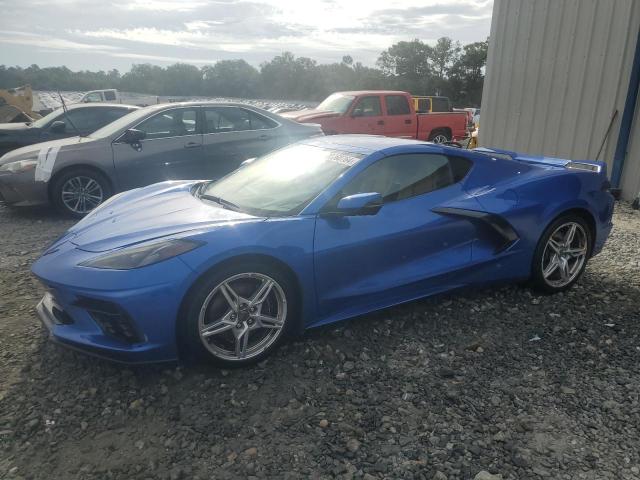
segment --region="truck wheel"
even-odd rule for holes
[[[55,178],[52,185],[51,194],[52,201],[55,207],[62,213],[78,218],[83,217],[112,195],[112,190],[109,182],[104,175],[92,169],[79,167],[68,170]]]
[[[435,130],[430,134],[429,139],[429,141],[438,144],[449,142],[451,138],[446,130]]]

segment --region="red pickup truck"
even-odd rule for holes
[[[416,113],[411,95],[406,92],[373,90],[371,91],[356,91],[338,92],[331,95],[314,109],[282,113],[284,117],[298,122],[320,124],[325,134],[366,134],[383,135],[393,137],[412,138],[440,143],[453,140],[459,140],[468,136],[468,124],[466,112]]]

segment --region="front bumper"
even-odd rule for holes
[[[33,266],[32,271],[47,288],[47,292],[36,308],[38,315],[55,342],[88,354],[123,363],[153,363],[177,360],[176,321],[182,299],[186,293],[194,273],[178,257],[139,269],[126,271],[104,270],[77,266],[80,262],[97,255],[76,248],[68,242],[63,242],[50,254],[43,255]],[[103,310],[111,310],[122,315],[110,317],[106,320],[96,314],[96,303]],[[115,317],[121,324],[112,329],[109,323]],[[123,335],[123,331],[129,332],[129,336]]]
[[[7,203],[16,206],[31,206],[47,204],[49,202],[48,193],[48,184],[44,182],[36,182],[34,178],[34,170],[21,173],[16,173],[4,172],[0,173],[0,197]]]

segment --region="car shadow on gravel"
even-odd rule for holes
[[[69,221],[74,221],[71,217],[64,215],[51,206],[12,207],[0,202],[0,206],[3,207],[4,215],[9,222],[18,222],[26,220],[46,220],[47,222],[60,220]]]

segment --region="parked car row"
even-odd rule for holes
[[[88,92],[82,102],[59,109],[31,123],[0,124],[0,164],[0,199],[10,205],[23,206],[51,203],[63,212],[79,217],[84,216],[114,193],[166,180],[221,178],[237,168],[247,159],[257,157],[298,140],[325,134],[369,134],[431,141],[441,143],[469,137],[470,129],[467,111],[453,112],[447,97],[414,97],[403,91],[351,91],[332,94],[316,108],[277,114],[247,104],[194,102],[151,105],[144,108],[122,104],[115,90]]]
[[[23,126],[24,130],[38,129],[39,133],[55,134],[57,122],[65,122],[58,135],[70,133],[69,123],[88,130],[87,122],[70,120],[79,112],[92,112],[95,117],[108,111],[131,112],[89,134],[82,130],[78,136],[36,144],[11,151],[0,158],[0,196],[6,203],[19,206],[52,203],[63,212],[78,217],[84,216],[114,193],[166,180],[193,179],[217,179],[238,168],[243,161],[261,155],[298,140],[323,134],[318,125],[303,125],[251,106],[227,103],[195,103],[158,104],[140,109],[116,105],[81,105],[70,107],[68,113],[54,112],[42,126]]]
[[[416,99],[401,91],[361,91],[334,93],[315,109],[277,115],[245,104],[198,102],[162,104],[141,108],[113,103],[90,102],[52,113],[41,120],[1,131],[0,142],[8,152],[0,158],[0,199],[14,206],[52,203],[65,213],[84,218],[48,247],[31,269],[47,290],[36,309],[53,340],[90,354],[125,362],[172,361],[190,355],[226,366],[239,366],[260,361],[273,352],[286,335],[423,297],[488,282],[529,280],[544,293],[562,292],[577,282],[590,258],[601,250],[610,232],[613,203],[604,163],[529,156],[503,150],[480,148],[473,151],[438,144],[468,136],[471,111],[434,111],[443,97],[420,98],[428,112],[416,114]]]

